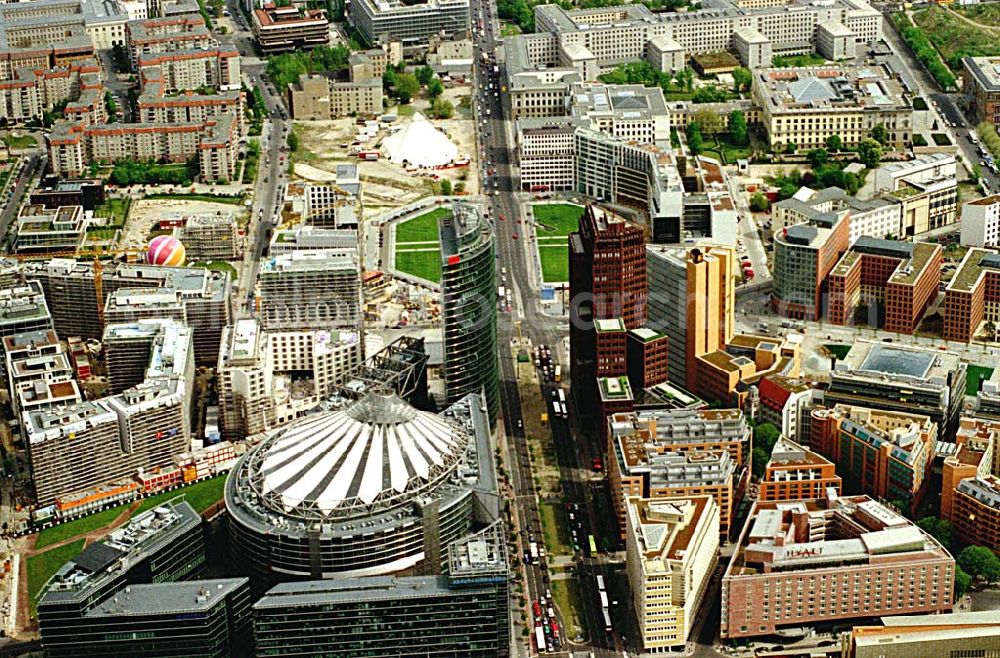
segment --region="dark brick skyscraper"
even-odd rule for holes
[[[626,330],[640,329],[646,322],[646,265],[643,229],[608,210],[588,205],[580,220],[579,230],[569,235],[570,325],[572,384],[578,410],[593,410],[597,363],[621,363],[621,372],[600,372],[601,376],[625,375],[625,341],[601,341],[611,349],[620,344],[621,355],[597,354],[598,349],[594,321],[621,319]]]

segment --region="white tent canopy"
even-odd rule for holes
[[[420,113],[415,113],[410,123],[400,130],[383,140],[383,147],[392,162],[398,164],[407,164],[423,167],[435,167],[449,164],[458,157],[458,148],[450,139],[437,129]]]

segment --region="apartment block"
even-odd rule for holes
[[[954,453],[945,458],[942,470],[942,486],[940,517],[950,522],[957,539],[963,543],[985,546],[1000,555],[1000,480],[992,471],[996,459],[997,441],[1000,437],[1000,424],[979,418],[961,418],[956,440],[957,447]]]
[[[882,311],[885,319],[869,316],[868,321],[884,325],[884,330],[911,334],[915,333],[927,308],[938,297],[944,248],[940,244],[921,242],[907,242],[861,237],[848,250],[830,273],[828,280],[828,320],[835,324],[844,325],[853,323],[859,304]]]
[[[772,146],[777,150],[790,143],[801,149],[822,148],[831,135],[839,135],[845,145],[856,145],[868,136],[875,127],[881,125],[886,128],[891,146],[904,146],[912,137],[912,105],[899,80],[886,66],[838,67],[760,69],[754,72],[752,95],[756,104],[763,109],[762,123]]]
[[[162,83],[165,93],[172,94],[177,92],[209,87],[227,91],[241,89],[241,69],[239,52],[235,49],[218,45],[207,49],[197,49],[177,50],[166,52],[150,52],[139,55],[136,62],[141,83],[145,83],[154,78]]]
[[[828,276],[849,246],[851,215],[849,209],[831,211],[811,216],[803,223],[786,226],[777,230],[774,235],[773,270],[774,285],[771,295],[771,305],[775,312],[787,317],[812,320],[822,317],[824,306],[824,283]]]
[[[738,543],[723,576],[721,602],[721,637],[731,639],[771,635],[783,628],[893,614],[928,614],[949,612],[952,608],[955,561],[943,546],[910,521],[867,496],[838,497],[832,495],[820,500],[791,502],[758,502],[752,507]]]
[[[662,499],[630,497],[627,502],[626,564],[633,606],[636,613],[641,644],[643,653],[665,653],[685,647],[704,599],[716,564],[719,541],[719,510],[711,496],[685,496]]]
[[[960,223],[961,227],[960,242],[962,246],[981,248],[997,248],[1000,244],[1000,195],[991,195],[984,198],[974,200],[964,203],[961,207]]]
[[[775,444],[763,477],[759,483],[759,500],[763,502],[774,501],[793,501],[825,498],[828,490],[833,490],[836,494],[840,494],[843,480],[836,474],[834,464],[817,453],[810,450],[787,438],[782,435]]]
[[[985,322],[1000,323],[1000,255],[990,250],[973,248],[967,251],[957,270],[945,289],[943,337],[947,339],[970,343],[979,333]]]
[[[7,388],[15,414],[19,418],[24,411],[45,410],[62,405],[73,404],[82,400],[81,393],[74,379],[74,368],[69,357],[58,340],[53,330],[27,332],[4,337],[3,342],[5,354],[5,370],[8,380]]]
[[[138,469],[170,465],[173,455],[188,450],[191,437],[190,419],[194,372],[191,329],[171,320],[152,320],[121,326],[111,326],[107,331],[143,334],[148,346],[147,367],[143,381],[117,395],[44,411],[25,412],[22,416],[25,440],[28,445],[36,497],[40,505],[48,505],[61,496],[134,475]]]
[[[86,230],[89,225],[82,206],[64,206],[54,209],[49,209],[39,205],[29,204],[21,207],[16,222],[16,229],[13,248],[19,253],[33,253],[63,251],[74,251],[81,246],[86,236]]]
[[[719,513],[718,530],[723,537],[727,537],[736,507],[736,496],[744,474],[728,451],[708,452],[689,451],[677,452],[669,450],[670,446],[650,441],[649,433],[642,431],[636,432],[628,422],[627,414],[613,414],[609,420],[609,478],[612,490],[612,497],[623,539],[627,536],[627,501],[632,495],[651,499],[705,495],[712,496]]]
[[[156,124],[171,124],[208,123],[226,117],[235,124],[238,135],[242,135],[244,129],[242,105],[242,92],[238,90],[228,91],[217,91],[213,89],[210,93],[198,93],[189,90],[168,96],[162,81],[162,75],[158,80],[155,69],[149,69],[150,75],[136,101],[136,108],[139,123]]]
[[[334,393],[361,365],[363,358],[363,344],[358,333],[347,331],[311,330],[265,332],[256,319],[241,319],[226,328],[217,366],[221,429],[227,439],[241,439],[287,423],[305,414]]]
[[[778,375],[762,377],[758,385],[759,406],[756,421],[761,422],[770,422],[778,428],[781,435],[795,441],[808,441],[809,415],[808,408],[813,399],[814,390],[810,382],[799,378],[791,378]]]
[[[1000,125],[1000,74],[997,69],[1000,64],[1000,58],[992,57],[964,57],[962,61],[963,69],[963,87],[962,92],[971,98],[970,109],[976,123],[985,121],[995,126]]]
[[[357,29],[368,44],[374,45],[397,41],[402,42],[404,46],[425,46],[430,37],[442,33],[453,35],[463,35],[470,30],[470,0],[424,0],[420,2],[404,2],[400,0],[359,0],[351,3],[347,19]]]
[[[97,161],[116,161],[125,159],[184,162],[195,156],[199,158],[201,176],[205,181],[231,180],[235,177],[239,137],[239,122],[224,114],[203,122],[170,124],[166,123],[101,124],[89,125],[78,122],[61,121],[55,124],[49,137],[49,157],[54,173],[64,177],[79,177],[87,171],[90,163]]]
[[[295,6],[277,6],[273,3],[267,3],[260,7],[252,10],[251,28],[262,52],[266,54],[271,54],[328,45],[330,21],[322,9],[301,9]]]
[[[297,83],[290,83],[288,91],[289,105],[292,117],[297,120],[326,120],[356,115],[374,115],[383,112],[383,89],[381,77],[360,81],[340,81],[317,74],[303,74]]]
[[[92,57],[94,50],[110,50],[112,45],[125,45],[128,16],[119,3],[87,2],[80,0],[33,0],[28,2],[6,3],[0,10],[0,60],[7,62],[25,61],[33,57],[50,57],[58,63],[88,51]],[[6,71],[8,76],[15,69],[15,65]]]
[[[207,53],[218,47],[211,33],[204,23],[204,19],[197,12],[176,16],[155,17],[144,20],[129,21],[127,25],[128,45],[131,63],[134,68],[140,67],[140,59],[143,55],[152,54],[199,51]]]
[[[815,451],[836,463],[838,472],[852,489],[887,501],[897,501],[908,506],[908,512],[918,509],[926,493],[936,452],[938,429],[929,416],[896,412],[842,404],[838,404],[830,408],[817,408],[812,411],[810,445]]]
[[[174,231],[175,236],[179,238],[185,246],[187,258],[193,261],[232,261],[241,259],[243,251],[243,240],[233,213],[191,215],[185,218],[184,226]]]

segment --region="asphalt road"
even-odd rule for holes
[[[31,154],[24,159],[24,168],[20,176],[16,172],[11,175],[17,177],[12,196],[0,212],[0,236],[4,236],[5,243],[9,245],[13,236],[7,234],[12,223],[17,216],[24,196],[33,177],[39,172],[42,156],[38,154]]]

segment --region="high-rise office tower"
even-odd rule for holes
[[[483,393],[492,423],[496,420],[499,401],[499,372],[497,334],[495,251],[493,230],[473,206],[455,203],[451,215],[441,219],[439,225],[441,252],[441,278],[444,349],[443,371],[448,404],[453,403],[470,393]]]

